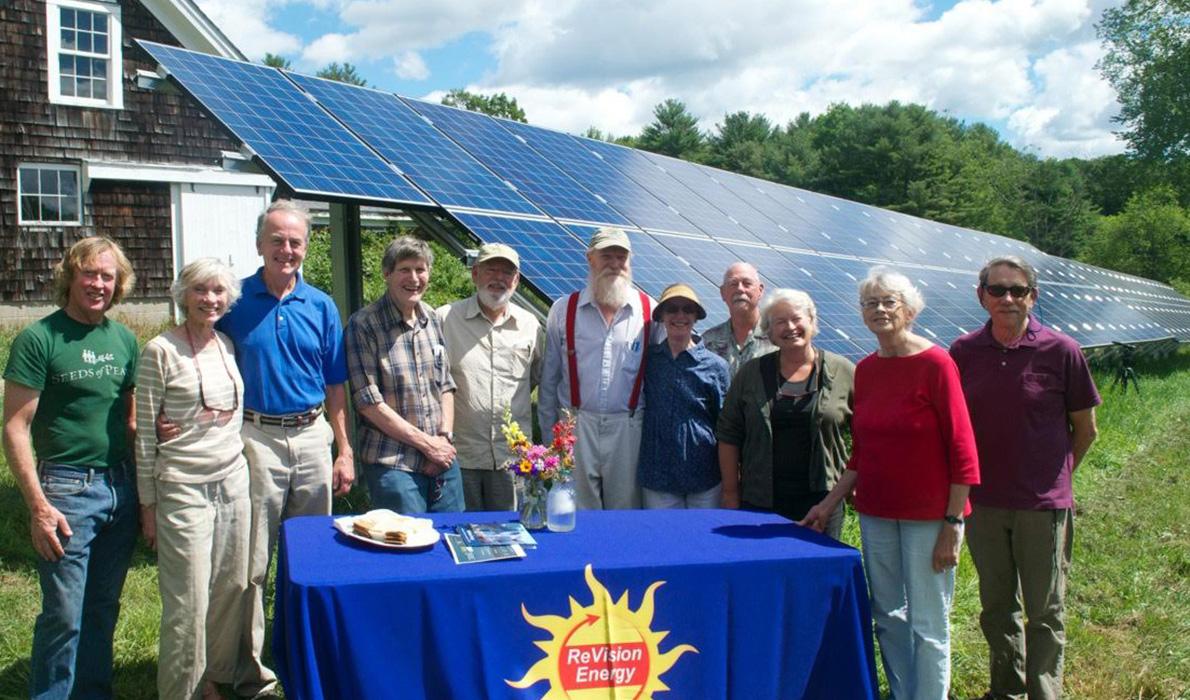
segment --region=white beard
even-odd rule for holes
[[[606,273],[595,276],[589,273],[588,286],[596,302],[602,306],[618,308],[623,306],[629,302],[632,290],[631,275],[626,272],[623,273]]]
[[[513,295],[513,288],[507,288],[503,293],[497,294],[485,289],[477,290],[478,297],[484,306],[490,309],[500,310],[506,307],[510,301]]]

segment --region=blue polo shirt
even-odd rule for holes
[[[255,274],[243,279],[240,299],[216,325],[217,329],[230,337],[234,343],[236,360],[244,380],[244,407],[260,413],[278,415],[301,413],[322,404],[326,396],[325,387],[345,383],[347,376],[341,321],[333,300],[324,292],[304,282],[299,272],[294,290],[279,300],[267,290],[261,267]]]

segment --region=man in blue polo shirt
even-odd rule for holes
[[[242,280],[242,297],[216,327],[234,341],[237,364],[245,380],[242,436],[251,476],[252,528],[249,573],[250,614],[244,632],[242,661],[236,672],[235,690],[240,696],[263,697],[275,694],[276,675],[261,662],[265,638],[264,592],[270,560],[282,520],[293,516],[331,513],[332,495],[346,494],[354,480],[353,452],[348,439],[345,416],[347,375],[340,317],[332,298],[304,281],[299,271],[308,247],[309,213],[289,200],[277,200],[258,218],[257,247],[264,264],[255,274]],[[333,461],[329,447],[333,439],[338,454]]]

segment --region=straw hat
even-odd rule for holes
[[[654,321],[660,322],[662,310],[669,301],[673,299],[684,299],[693,302],[698,308],[698,312],[696,318],[699,320],[705,319],[706,313],[704,308],[699,300],[697,295],[691,287],[683,283],[674,283],[665,288],[652,314]]]

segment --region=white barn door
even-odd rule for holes
[[[273,188],[247,185],[223,185],[183,183],[174,185],[174,216],[176,237],[174,251],[175,275],[187,263],[201,257],[216,257],[228,264],[238,277],[244,277],[255,271],[261,264],[255,245],[255,229],[257,217],[269,205]]]

